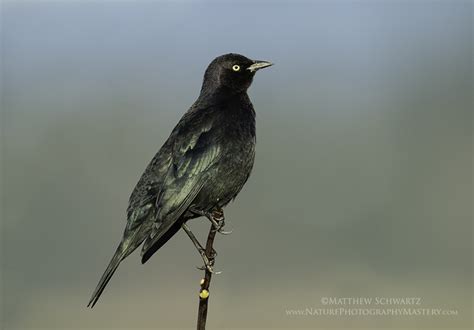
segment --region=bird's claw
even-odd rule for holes
[[[223,228],[225,224],[225,218],[224,213],[222,209],[215,209],[214,211],[210,212],[205,212],[201,210],[199,210],[195,208],[191,208],[191,212],[193,212],[196,214],[204,216],[210,220],[212,224],[214,229],[219,233],[223,235],[228,235],[232,233],[232,229],[231,231],[224,231]]]
[[[211,215],[212,222],[217,232],[223,235],[228,235],[232,233],[232,230],[228,231],[224,231],[223,228],[225,224],[225,219],[224,214],[222,210],[215,210]]]
[[[197,266],[196,268],[200,270],[206,270],[215,275],[218,275],[222,273],[222,271],[215,271],[212,266],[207,265],[203,265],[205,266]]]
[[[213,247],[208,256],[205,250],[200,250],[200,253],[202,258],[204,262],[204,266],[197,267],[197,269],[202,270],[206,270],[212,274],[213,274],[217,275],[223,273],[220,271],[215,271],[213,267],[215,262],[215,258],[217,255],[216,251]]]
[[[214,248],[212,250],[209,257],[207,255],[205,251],[206,250],[199,250],[199,251],[204,262],[204,266],[196,266],[197,269],[202,270],[206,270],[213,274],[217,275],[221,273],[221,271],[215,271],[213,267],[215,262],[215,257],[217,253]]]
[[[222,209],[217,210],[213,211],[211,215],[213,219],[217,222],[223,222],[225,219],[224,214]]]
[[[228,231],[225,231],[221,228],[223,227],[219,228],[218,227],[217,232],[223,235],[227,235],[232,234],[233,231],[232,230]]]
[[[214,260],[217,255],[217,252],[213,247],[210,255],[210,259]]]

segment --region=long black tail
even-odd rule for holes
[[[106,286],[126,254],[121,244],[120,244],[110,262],[107,268],[101,278],[87,306],[93,308],[96,303],[104,290]]]

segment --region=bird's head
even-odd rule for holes
[[[244,92],[249,88],[256,72],[260,69],[274,65],[268,61],[252,60],[240,54],[229,53],[215,58],[209,65],[205,73],[201,94],[207,94],[216,92],[227,93],[231,93],[229,94]]]

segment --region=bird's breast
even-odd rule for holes
[[[201,201],[203,207],[211,205],[224,206],[237,196],[240,191],[247,180],[253,167],[255,155],[255,122],[254,117],[250,116],[225,117],[220,123],[222,125],[216,129],[216,141],[219,145],[220,153],[219,159],[211,170],[211,174],[209,179],[203,188],[197,199]]]

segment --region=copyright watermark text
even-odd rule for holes
[[[422,299],[419,297],[322,297],[320,302],[324,305],[339,305],[337,306],[357,305],[413,305],[422,306]]]
[[[432,316],[445,316],[450,317],[458,315],[458,310],[454,309],[440,308],[436,308],[423,306],[423,299],[420,297],[381,297],[320,297],[320,306],[288,309],[285,310],[286,316],[293,317],[299,316],[346,317],[409,317]]]

